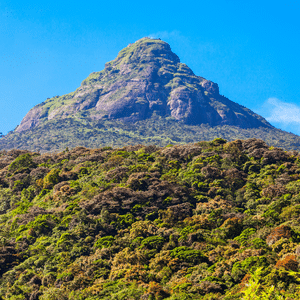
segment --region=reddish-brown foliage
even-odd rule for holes
[[[273,229],[269,235],[267,237],[266,241],[269,246],[273,244],[283,238],[290,238],[291,236],[291,231],[289,226],[283,225],[278,227],[277,227]]]
[[[286,269],[287,270],[298,271],[298,262],[296,256],[297,255],[292,254],[288,254],[282,259],[278,261],[277,260],[276,267],[278,268],[282,267]]]

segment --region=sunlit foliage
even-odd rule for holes
[[[295,151],[287,151],[274,147],[270,147],[261,140],[255,139],[228,141],[218,138],[212,141],[180,145],[169,145],[165,147],[136,145],[119,148],[106,147],[94,149],[79,147],[50,154],[20,150],[1,150],[0,158],[0,299],[173,299],[296,299],[300,298],[299,283],[300,229],[299,224],[300,202],[300,154]]]

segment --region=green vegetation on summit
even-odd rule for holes
[[[221,138],[208,142],[169,146],[162,148],[154,145],[91,149],[80,147],[53,154],[14,150],[0,151],[0,299],[52,300],[57,299],[87,300],[106,299],[194,299],[300,299],[299,283],[300,235],[299,219],[300,201],[300,154],[295,151],[288,151],[266,145],[262,140],[252,139],[227,142]]]

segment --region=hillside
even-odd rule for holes
[[[299,280],[300,231],[299,222],[300,196],[300,154],[295,151],[286,152],[278,148],[270,147],[260,140],[252,139],[227,142],[221,138],[212,141],[165,147],[136,145],[119,148],[109,148],[90,149],[79,147],[54,154],[13,150],[0,152],[0,262],[0,299],[88,299],[173,299],[275,299],[300,299]]]
[[[259,138],[265,141],[270,145],[277,147],[281,147],[286,150],[300,150],[300,137],[294,134],[290,133],[274,128],[263,127],[255,128],[244,128],[228,125],[210,126],[206,124],[198,125],[187,125],[170,117],[164,117],[154,114],[151,118],[133,123],[124,122],[117,120],[110,120],[88,121],[84,119],[75,119],[71,117],[60,120],[50,120],[32,129],[20,132],[12,132],[0,139],[0,149],[26,149],[31,151],[50,152],[61,151],[79,146],[97,148],[106,146],[119,147],[141,144],[148,145],[154,144],[158,146],[166,146],[170,144],[183,144],[202,141],[208,141],[220,137],[230,141],[237,139]]]

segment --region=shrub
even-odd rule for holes
[[[141,245],[150,249],[157,249],[157,250],[161,248],[165,241],[165,239],[163,237],[159,236],[151,236],[141,241]]]
[[[170,253],[171,257],[176,258],[180,259],[179,260],[191,263],[197,263],[203,261],[204,257],[201,251],[192,249],[188,247],[184,246],[182,246],[180,247],[174,248],[174,249],[170,251]]]
[[[28,153],[18,156],[9,166],[8,169],[8,174],[13,175],[17,173],[25,172],[26,171],[36,166],[32,159],[31,155]]]
[[[293,254],[289,254],[285,256],[281,259],[282,260],[277,261],[276,266],[278,268],[283,267],[284,269],[293,271],[297,272],[298,270],[298,262],[296,257],[297,256]]]
[[[234,239],[235,240],[241,243],[242,246],[244,246],[248,243],[249,239],[249,237],[255,233],[257,231],[253,228],[246,228],[239,236]]]
[[[43,180],[43,188],[46,189],[52,188],[53,186],[59,182],[59,176],[60,170],[58,169],[52,169],[45,177]]]
[[[95,242],[95,247],[98,248],[102,249],[103,248],[107,248],[111,247],[115,239],[113,236],[107,236],[103,237],[99,239]]]
[[[279,240],[283,238],[289,238],[292,236],[291,232],[290,227],[285,225],[281,225],[281,226],[274,228],[271,232],[267,237],[266,241],[269,246],[273,245],[274,244]]]

